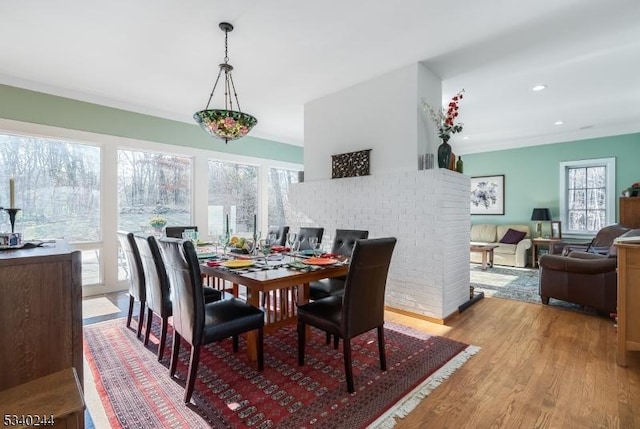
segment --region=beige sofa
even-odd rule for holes
[[[498,246],[494,251],[494,264],[519,267],[523,267],[527,266],[528,252],[532,245],[530,237],[530,229],[528,225],[519,225],[515,224],[509,225],[479,224],[471,226],[470,240],[472,245],[487,244],[493,244]],[[509,229],[525,232],[526,234],[524,238],[516,244],[507,244],[499,242]],[[478,263],[482,263],[482,256],[480,252],[470,252],[470,258],[471,262]]]

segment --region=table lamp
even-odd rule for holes
[[[531,220],[537,222],[536,227],[536,232],[538,238],[542,236],[542,230],[541,221],[550,221],[552,220],[549,208],[534,208],[532,213]]]

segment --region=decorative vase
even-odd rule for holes
[[[439,168],[449,168],[450,161],[452,149],[450,145],[445,141],[438,147],[438,164]]]
[[[458,157],[458,159],[456,163],[456,171],[460,173],[463,173],[463,162],[461,158],[462,157]]]

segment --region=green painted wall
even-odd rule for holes
[[[533,207],[549,207],[554,219],[559,219],[559,162],[612,157],[616,158],[616,194],[618,195],[633,182],[640,181],[640,133],[592,139],[473,154],[464,155],[464,174],[471,176],[505,175],[505,215],[471,215],[472,223],[489,223],[506,224],[517,223],[528,224],[534,228],[534,223],[530,221],[531,214]]]
[[[175,121],[103,106],[4,85],[0,85],[0,117],[7,119],[129,138],[235,154],[303,164],[303,147],[248,136],[228,143],[213,138],[200,129],[199,125]]]

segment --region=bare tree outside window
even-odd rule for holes
[[[72,242],[92,242],[101,240],[100,221],[100,164],[101,152],[100,148],[86,144],[43,138],[0,134],[0,183],[7,186],[0,186],[0,206],[9,207],[9,179],[13,176],[15,183],[15,205],[21,209],[17,216],[16,231],[22,233],[25,240],[49,238],[62,238]],[[9,231],[10,227],[8,216],[0,212],[0,230]]]
[[[287,214],[289,210],[288,192],[290,184],[298,183],[298,171],[274,168],[270,168],[268,179],[268,194],[269,198],[268,213],[268,225],[284,226],[286,222]]]
[[[209,235],[215,239],[226,230],[226,219],[229,218],[229,228],[232,233],[249,237],[253,233],[254,217],[258,210],[258,166],[211,160],[208,165],[209,184],[208,201],[208,221]]]
[[[615,158],[603,158],[574,161],[568,161],[560,163],[560,214],[563,231],[570,234],[583,235],[593,235],[602,228],[615,222]]]
[[[123,230],[134,232],[140,232],[151,231],[156,224],[151,219],[161,218],[165,220],[167,225],[187,225],[191,223],[191,159],[167,154],[127,150],[118,150],[118,206],[119,210],[118,227]]]

